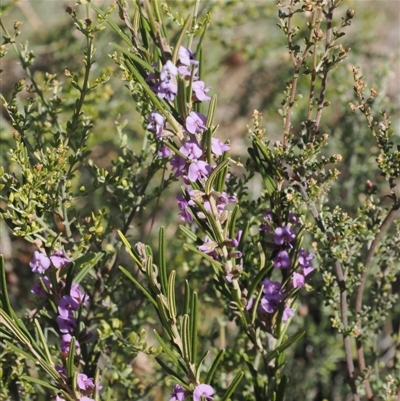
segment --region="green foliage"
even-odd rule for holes
[[[371,89],[357,67],[344,66],[348,59],[366,65],[362,49],[369,35],[359,37],[351,24],[356,13],[340,1],[293,0],[263,7],[251,2],[169,2],[121,0],[111,4],[87,1],[66,8],[69,21],[57,29],[24,42],[21,22],[2,19],[3,42],[0,48],[1,60],[18,60],[22,75],[1,94],[5,123],[0,174],[0,212],[7,238],[12,238],[25,270],[35,248],[47,256],[61,250],[71,262],[61,269],[52,268],[37,282],[46,297],[26,300],[23,288],[31,288],[32,276],[22,276],[20,289],[13,289],[9,258],[1,259],[0,316],[0,399],[46,400],[58,394],[68,400],[78,400],[84,395],[77,378],[82,372],[102,384],[103,390],[93,389],[89,396],[96,400],[127,399],[165,399],[177,383],[192,397],[200,384],[213,385],[215,400],[281,400],[360,399],[395,400],[400,390],[398,343],[398,290],[400,238],[399,201],[400,145],[390,114],[398,111],[381,89],[387,70],[382,66]],[[163,146],[189,164],[193,162],[181,149],[187,140],[186,119],[194,111],[207,116],[199,143],[213,172],[181,189],[166,159],[158,155]],[[157,74],[169,59],[177,65],[180,45],[194,50],[199,69],[186,78],[177,77],[177,96],[171,101],[156,95],[148,74]],[[76,282],[90,298],[76,313],[78,327],[67,352],[60,352],[59,302]],[[264,299],[265,279],[278,281],[284,297],[272,313],[267,313],[259,304]],[[303,290],[294,284],[294,275],[302,271],[299,258],[304,249],[313,250],[315,271],[307,276]],[[200,102],[191,95],[196,74],[213,85],[211,102]],[[181,192],[194,223],[179,224],[173,196]],[[274,237],[275,227],[289,226],[296,236],[290,245],[279,246]],[[256,103],[253,120],[245,138],[238,138],[234,128]],[[160,135],[152,134],[147,116],[155,109],[167,120]],[[37,43],[53,48],[52,64],[38,68]],[[218,156],[211,148],[214,138],[228,138],[232,149]],[[280,249],[286,250],[292,264],[287,268],[273,268]],[[18,15],[11,3],[1,6],[1,14]],[[229,100],[233,89],[239,93],[239,112]],[[236,200],[221,210],[221,199],[235,194]],[[358,21],[374,21],[366,10]],[[295,316],[284,317],[289,308]]]

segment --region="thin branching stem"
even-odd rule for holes
[[[365,262],[360,284],[357,290],[356,303],[357,326],[360,333],[362,330],[362,319],[361,321],[362,314],[363,294],[370,266],[371,266],[374,255],[384,234],[395,220],[400,216],[400,205],[397,201],[392,207],[384,220],[380,226],[378,231],[368,250],[367,256]],[[365,360],[362,336],[359,336],[356,340],[358,362],[360,371],[363,372],[367,369]],[[373,392],[369,380],[365,378],[364,383],[366,394],[368,399],[373,399]]]

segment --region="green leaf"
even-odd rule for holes
[[[50,389],[57,393],[60,391],[60,388],[53,385],[45,381],[32,377],[26,375],[22,375],[21,378],[23,380],[30,381],[28,382],[34,383],[39,385]]]
[[[166,260],[166,247],[165,228],[161,226],[159,233],[159,259],[158,264],[159,272],[159,276],[162,292],[167,295],[168,287],[167,271]]]
[[[1,299],[2,307],[9,317],[14,315],[14,313],[12,309],[8,295],[5,266],[3,255],[0,255],[0,288],[1,290],[0,295]]]
[[[221,349],[214,360],[207,374],[206,381],[204,382],[208,383],[212,383],[214,376],[221,361],[224,355],[225,351],[225,349]]]
[[[67,361],[66,361],[68,378],[71,379],[72,379],[74,375],[75,361],[75,347],[76,341],[75,337],[72,337],[69,347],[68,358],[67,356]]]
[[[166,332],[167,332],[171,339],[177,339],[177,337],[176,333],[172,330],[168,315],[167,310],[168,305],[166,304],[165,297],[163,294],[159,294],[156,298],[157,302],[157,311],[163,327]]]
[[[176,103],[177,109],[179,113],[183,120],[186,120],[188,110],[187,109],[187,95],[186,90],[187,92],[186,81],[180,76],[179,75],[177,81],[178,85],[178,89],[176,99]]]
[[[191,296],[190,286],[188,280],[185,280],[185,288],[184,297],[183,310],[183,314],[188,314],[189,312]]]
[[[250,298],[254,292],[257,286],[269,270],[272,269],[274,263],[270,262],[265,266],[265,268],[260,270],[257,274],[252,281],[248,291],[248,297]]]
[[[10,348],[17,354],[19,354],[26,358],[26,359],[36,362],[36,358],[32,355],[25,351],[19,347],[16,346],[9,341],[8,340],[4,340],[4,344],[5,344]]]
[[[143,265],[137,254],[133,250],[130,243],[128,241],[122,232],[118,230],[118,233],[122,241],[125,246],[127,252],[132,258],[134,260],[141,270],[143,270]]]
[[[168,282],[168,289],[167,294],[168,304],[170,316],[173,322],[176,322],[176,318],[177,312],[176,308],[175,291],[175,282],[176,272],[174,269],[170,274]]]
[[[155,71],[153,67],[148,63],[144,60],[139,57],[138,56],[138,55],[122,47],[115,43],[111,42],[110,45],[114,47],[114,48],[118,50],[133,61],[150,72],[154,72]]]
[[[106,16],[103,10],[93,4],[93,2],[90,2],[90,6],[100,15],[102,16],[102,17],[109,25],[128,45],[128,46],[132,46],[132,43],[130,39],[118,26],[109,16]]]
[[[236,234],[236,223],[237,217],[239,210],[240,210],[238,205],[236,205],[233,210],[230,216],[229,223],[229,238],[234,238]]]
[[[229,170],[229,166],[226,166],[223,171],[218,176],[214,184],[214,187],[216,191],[221,192],[223,191],[226,184],[226,177]],[[226,159],[229,159],[230,155],[229,152],[224,152],[224,153],[221,157],[220,162],[222,162]]]
[[[156,330],[153,330],[155,336],[160,345],[165,353],[168,355],[171,360],[175,365],[179,364],[178,356],[174,353],[174,352],[165,342],[157,332]]]
[[[267,355],[266,359],[266,363],[270,362],[272,360],[278,356],[281,353],[288,348],[297,341],[305,334],[305,330],[302,330],[292,336],[282,344],[275,349],[270,353]]]
[[[90,253],[90,258],[84,260],[79,259],[75,261],[75,267],[76,269],[80,269],[78,273],[76,275],[73,280],[74,282],[79,283],[84,279],[91,269],[95,266],[101,261],[105,254],[103,252],[100,252],[96,253]]]
[[[283,375],[279,384],[276,395],[276,401],[284,401],[285,391],[288,380],[288,377],[285,375]]]
[[[158,357],[156,356],[155,358],[156,360],[165,372],[166,372],[170,375],[183,387],[188,389],[189,387],[185,382],[182,377],[182,376],[177,373],[167,365]]]
[[[196,362],[197,351],[198,339],[197,335],[198,317],[198,296],[196,292],[193,292],[192,297],[190,316],[190,322],[191,344],[191,357],[192,355],[191,361],[194,365]]]
[[[181,324],[181,331],[182,347],[182,351],[183,357],[185,361],[191,362],[192,358],[191,357],[191,341],[189,323],[189,317],[187,314],[183,316]]]
[[[175,44],[175,46],[172,58],[172,61],[175,66],[178,59],[179,48],[191,24],[192,20],[192,16],[190,13],[186,20],[184,25],[181,30],[178,38]]]
[[[156,301],[147,289],[137,280],[133,277],[131,273],[121,266],[119,266],[119,268],[124,275],[137,286],[152,304],[157,308],[157,303]]]
[[[208,178],[206,183],[205,186],[205,193],[209,196],[212,191],[214,182],[219,174],[223,171],[226,166],[228,166],[230,159],[225,159],[214,169]]]
[[[244,372],[242,371],[238,373],[225,393],[221,401],[225,401],[229,400],[232,394],[233,394],[237,387],[240,383],[244,375]]]
[[[180,224],[179,229],[186,237],[194,242],[197,242],[198,240],[198,238],[195,233],[194,233],[184,226]]]
[[[225,272],[224,271],[222,264],[213,259],[212,257],[198,250],[197,248],[190,244],[185,243],[184,246],[184,247],[193,252],[200,255],[204,258],[206,259],[221,272]]]
[[[49,362],[47,363],[52,364],[53,363],[51,357],[47,344],[47,342],[44,336],[43,332],[39,323],[37,319],[34,319],[34,323],[36,330],[37,336],[39,337],[40,345],[41,345],[44,352],[44,354],[46,358],[46,362]]]

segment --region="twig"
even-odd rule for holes
[[[361,317],[362,311],[362,306],[363,294],[368,274],[368,270],[372,263],[373,257],[384,234],[396,218],[400,216],[400,203],[396,202],[391,209],[382,223],[377,233],[368,250],[368,252],[364,266],[364,271],[362,275],[361,281],[357,291],[356,302],[357,326],[361,333],[362,327]],[[365,355],[364,357],[363,342],[361,336],[356,338],[357,353],[360,372],[364,372],[366,370]],[[368,400],[369,399],[373,399],[373,394],[371,386],[368,379],[364,379],[364,383]]]
[[[335,273],[340,292],[340,303],[341,317],[344,329],[343,339],[345,350],[347,367],[349,379],[349,383],[353,396],[354,401],[360,401],[355,381],[355,371],[351,348],[350,338],[348,334],[348,318],[347,295],[347,291],[342,267],[340,261],[336,259],[334,262]],[[305,188],[301,182],[294,183],[299,187],[303,199],[309,204],[310,210],[318,226],[323,233],[327,233],[320,215],[317,209],[314,201],[310,201]]]
[[[325,69],[322,80],[320,94],[318,101],[318,106],[316,118],[315,120],[314,131],[318,132],[323,110],[324,106],[324,101],[326,90],[326,86],[327,78],[329,70]],[[329,9],[326,15],[327,26],[325,48],[325,52],[328,53],[331,45],[332,35],[332,25],[333,11],[335,8],[335,3],[331,0]]]
[[[291,24],[291,20],[293,12],[293,0],[289,7],[290,14],[288,18],[287,33],[288,45],[291,58],[294,65],[294,72],[293,79],[291,83],[289,98],[287,108],[286,106],[285,120],[283,136],[283,146],[286,147],[287,137],[290,131],[291,117],[291,113],[295,98],[296,94],[298,78],[299,78],[299,74],[305,60],[308,55],[311,48],[312,38],[315,27],[317,13],[315,10],[313,13],[313,18],[312,23],[310,27],[310,31],[308,41],[303,53],[300,58],[296,58],[292,50],[293,45],[292,41]]]

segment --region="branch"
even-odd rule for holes
[[[342,267],[340,261],[336,259],[334,262],[334,266],[336,278],[340,291],[340,303],[341,317],[344,328],[343,339],[345,350],[347,367],[349,379],[349,383],[353,396],[354,401],[360,401],[355,381],[355,371],[351,348],[350,339],[348,332],[348,319],[347,296],[347,291]],[[312,214],[318,226],[323,233],[326,233],[326,231],[321,217],[317,209],[314,201],[310,201],[305,187],[299,182],[295,182],[299,189],[304,200],[309,206]]]
[[[368,250],[368,252],[364,266],[364,271],[362,275],[361,281],[357,291],[356,302],[356,306],[357,326],[361,334],[362,328],[362,324],[361,319],[363,294],[368,274],[368,270],[372,263],[373,257],[384,234],[393,222],[395,220],[400,216],[400,203],[396,202],[391,209],[382,223],[377,233]],[[366,370],[366,366],[362,338],[360,336],[356,338],[357,353],[360,372],[364,372]],[[368,399],[373,399],[373,394],[371,386],[367,378],[364,383]]]

